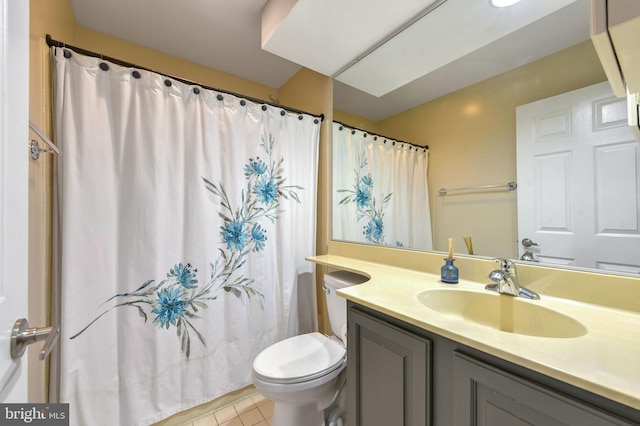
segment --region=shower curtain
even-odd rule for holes
[[[332,166],[333,208],[332,213],[333,239],[338,240],[425,250],[432,250],[432,238],[427,179],[428,159],[428,149],[367,133],[361,130],[349,128],[340,123],[333,122],[333,161]]]
[[[62,150],[57,173],[59,274],[61,305],[60,401],[70,403],[71,425],[146,425],[250,384],[252,359],[264,348],[281,339],[314,329],[315,303],[299,293],[313,287],[313,266],[304,259],[315,252],[317,163],[320,119],[307,114],[297,114],[182,82],[152,72],[124,67],[66,49],[52,49],[54,68],[54,104],[56,139]]]

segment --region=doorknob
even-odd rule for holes
[[[40,328],[30,328],[27,320],[23,318],[16,321],[13,326],[10,341],[10,352],[12,359],[18,359],[24,354],[27,345],[44,340],[46,341],[39,355],[39,360],[44,360],[49,354],[58,340],[60,333],[60,325]]]

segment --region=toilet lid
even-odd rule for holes
[[[322,376],[340,367],[346,357],[346,351],[344,347],[320,333],[314,332],[289,338],[274,344],[263,351],[256,357],[253,363],[254,373],[266,380],[279,383],[291,383],[309,380]]]

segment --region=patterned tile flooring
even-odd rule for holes
[[[270,426],[273,413],[274,404],[259,393],[238,400],[229,405],[216,410],[211,413],[185,424],[184,426]]]

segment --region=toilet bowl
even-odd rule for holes
[[[310,333],[283,340],[271,346],[257,356],[253,364],[253,384],[267,398],[275,402],[272,425],[277,426],[301,425],[318,426],[324,425],[324,411],[334,401],[337,391],[336,384],[340,375],[346,366],[346,350],[342,345],[319,333]]]
[[[274,410],[272,426],[326,426],[341,425],[345,409],[342,394],[345,382],[346,352],[346,300],[335,294],[337,289],[367,281],[366,277],[342,271],[325,274],[325,291],[332,330],[338,337],[334,336],[329,337],[317,332],[308,333],[288,338],[269,346],[256,357],[253,363],[252,379],[257,390],[274,402]]]

